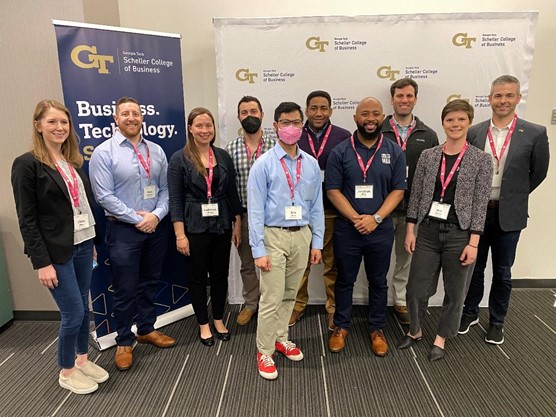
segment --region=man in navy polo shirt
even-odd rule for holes
[[[325,186],[328,197],[340,214],[336,221],[334,231],[334,251],[338,272],[335,287],[336,310],[334,316],[335,329],[329,341],[329,349],[333,352],[339,352],[344,349],[347,336],[350,330],[353,288],[363,258],[369,287],[369,307],[368,312],[369,334],[373,353],[378,356],[386,355],[388,347],[383,331],[386,320],[387,292],[387,276],[394,237],[393,223],[389,216],[403,198],[407,186],[405,156],[400,146],[392,141],[383,138],[381,131],[384,115],[382,103],[373,97],[367,97],[358,104],[354,118],[357,128],[350,139],[337,145],[330,154],[327,165]]]
[[[324,181],[324,174],[328,157],[332,149],[338,144],[351,136],[350,132],[331,123],[330,118],[333,114],[331,95],[325,91],[318,90],[312,92],[307,96],[305,113],[307,118],[303,132],[298,144],[301,149],[316,158],[321,169],[322,181]],[[324,246],[322,252],[322,260],[324,265],[323,276],[326,295],[325,307],[327,314],[327,324],[329,329],[333,331],[333,317],[335,309],[334,288],[337,272],[334,259],[333,246],[333,239],[334,221],[336,214],[334,207],[326,196],[323,183],[323,199],[325,218]],[[297,293],[295,305],[288,326],[293,326],[302,316],[309,300],[308,289],[308,279],[312,265],[309,264],[303,276]]]

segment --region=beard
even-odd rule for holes
[[[364,125],[359,125],[361,124],[356,123],[358,131],[365,140],[373,140],[377,139],[381,131],[382,125],[377,125],[375,130],[373,132],[369,132],[365,129]]]

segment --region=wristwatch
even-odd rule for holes
[[[373,215],[373,216],[377,224],[380,225],[382,223],[383,219],[380,215],[376,214]]]

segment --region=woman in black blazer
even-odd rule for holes
[[[207,276],[210,276],[211,298],[214,327],[219,340],[229,341],[230,335],[222,320],[227,297],[229,262],[231,242],[238,246],[241,238],[241,219],[242,208],[236,186],[236,175],[232,160],[226,151],[213,145],[215,138],[214,118],[208,109],[194,108],[188,116],[188,140],[184,148],[174,153],[169,163],[168,174],[168,183],[170,212],[176,237],[176,245],[178,252],[189,257],[189,286],[192,303],[200,329],[200,341],[206,346],[213,346],[214,340],[209,324],[207,309]]]
[[[77,394],[88,394],[98,389],[98,383],[106,381],[110,375],[87,358],[88,346],[89,320],[88,300],[92,271],[95,231],[95,223],[89,201],[94,201],[89,181],[82,169],[83,157],[79,154],[76,136],[68,109],[61,103],[51,100],[43,100],[36,105],[33,122],[33,134],[31,151],[15,158],[12,168],[11,179],[21,234],[24,242],[24,249],[38,273],[39,282],[49,289],[61,312],[61,323],[58,342],[58,361],[60,368],[59,385]]]

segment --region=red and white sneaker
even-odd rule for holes
[[[273,360],[272,355],[267,355],[259,353],[257,354],[258,370],[260,375],[264,378],[270,380],[276,379],[278,375],[275,364]]]
[[[290,360],[295,361],[301,361],[304,356],[298,347],[294,343],[290,341],[284,342],[276,342],[275,347],[276,351],[277,351],[285,356]]]

